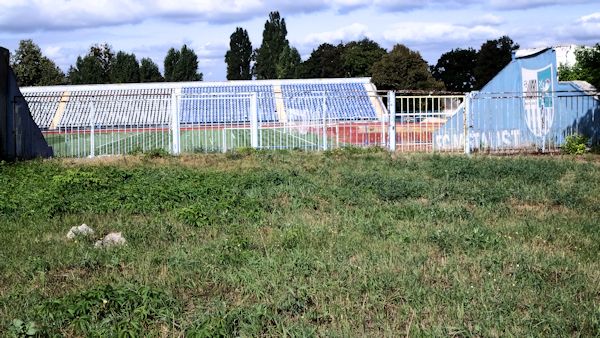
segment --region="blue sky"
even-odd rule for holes
[[[73,1],[69,0],[0,0],[0,45],[14,50],[21,39],[32,39],[64,70],[74,63],[78,55],[85,54],[91,44],[107,42],[116,50],[134,52],[138,58],[150,57],[161,67],[167,51],[170,47],[178,48],[185,43],[196,51],[200,58],[199,67],[206,81],[220,81],[225,79],[224,55],[228,48],[229,37],[238,25],[248,30],[254,48],[261,44],[263,25],[270,11],[278,10],[286,20],[289,40],[300,52],[304,60],[322,42],[336,43],[369,37],[388,49],[398,42],[420,52],[429,63],[434,64],[441,54],[453,48],[479,47],[486,40],[508,35],[525,48],[555,45],[580,44],[590,45],[600,42],[600,0],[462,0],[285,0],[277,1],[255,0],[120,0]]]

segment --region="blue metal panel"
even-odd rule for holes
[[[508,65],[479,92],[471,93],[468,122],[469,128],[469,142],[471,149],[501,149],[540,148],[558,146],[564,143],[566,137],[576,132],[586,134],[595,141],[599,140],[600,110],[598,99],[585,93],[576,85],[569,83],[559,83],[557,79],[557,70],[555,50],[549,49],[536,55],[515,59]],[[464,143],[464,131],[462,124],[464,117],[464,109],[456,113],[444,126],[434,133],[434,146],[439,149],[452,148],[460,148]]]

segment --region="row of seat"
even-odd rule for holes
[[[254,93],[257,95],[257,105],[258,119],[264,122],[277,121],[276,105],[273,96],[273,85],[222,85],[220,86],[207,86],[201,87],[183,88],[182,92],[181,115],[181,121],[185,121],[190,123],[231,122],[241,122],[249,120],[250,112],[250,95]]]
[[[99,126],[154,125],[161,125],[168,124],[170,117],[171,96],[169,89],[155,89],[151,90],[129,90],[83,91],[71,93],[58,127],[88,126],[92,123]]]
[[[85,127],[94,124],[99,127],[167,125],[171,122],[172,99],[175,89],[164,86],[150,89],[125,89],[115,88],[104,90],[88,87],[81,90],[76,86],[70,86],[64,90],[49,90],[45,92],[24,90],[23,94],[27,100],[35,122],[43,129],[49,129],[56,114],[60,118],[55,128]],[[235,83],[193,87],[183,87],[180,93],[176,94],[180,121],[185,124],[224,123],[245,123],[250,121],[251,95],[256,95],[258,118],[260,122],[278,122],[279,116],[277,110],[276,87],[270,84],[239,85]],[[375,110],[363,83],[317,83],[281,84],[281,97],[288,121],[296,121],[326,117],[330,119],[359,119],[376,117]]]
[[[52,122],[54,115],[60,103],[62,92],[50,91],[51,92],[39,93],[25,96],[31,113],[34,120],[40,128],[45,129],[49,128]]]
[[[301,84],[286,84],[281,86],[284,99],[285,108],[288,113],[288,119],[294,121],[317,118],[320,116],[324,116],[329,119],[341,119],[348,120],[370,118],[376,118],[376,112],[370,100],[369,94],[362,83],[305,83]]]

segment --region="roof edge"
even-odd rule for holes
[[[106,84],[65,85],[51,86],[27,87],[22,87],[20,91],[28,93],[36,93],[54,91],[83,91],[106,90],[131,90],[154,89],[180,89],[186,87],[196,88],[199,87],[225,86],[240,86],[273,85],[298,84],[306,83],[313,84],[364,83],[371,83],[371,77],[360,77],[358,78],[331,78],[309,79],[283,79],[261,80],[244,80],[222,81],[207,82],[203,81],[185,82],[164,82],[142,83]]]

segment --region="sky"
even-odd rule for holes
[[[31,39],[42,48],[43,53],[52,59],[65,71],[76,62],[77,56],[86,54],[92,44],[106,42],[116,51],[134,52],[138,59],[150,57],[163,69],[163,62],[169,47],[179,48],[185,43],[199,55],[199,71],[203,73],[205,81],[224,81],[226,76],[224,56],[229,47],[229,38],[238,26],[247,30],[254,48],[261,45],[264,25],[270,11],[279,11],[286,21],[290,44],[299,50],[304,61],[323,42],[335,44],[369,37],[388,50],[399,43],[419,52],[428,63],[435,64],[440,55],[452,49],[472,47],[477,49],[487,40],[508,35],[523,48],[528,48],[575,44],[580,45],[593,45],[600,42],[600,0],[341,0],[218,0],[0,0],[0,45],[14,51],[21,39]]]

